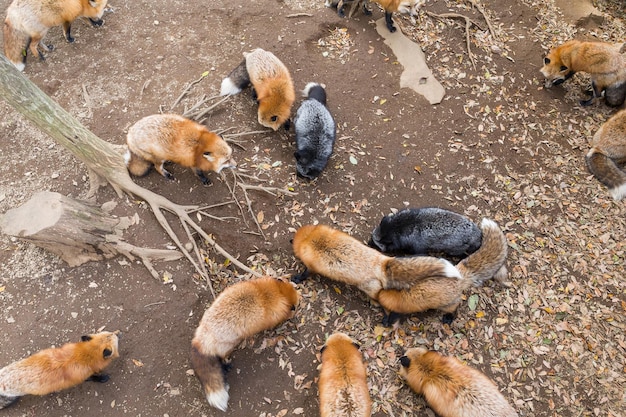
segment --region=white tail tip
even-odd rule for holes
[[[229,395],[226,386],[226,388],[220,390],[209,394],[206,394],[206,398],[209,404],[213,407],[218,409],[222,411],[226,411],[228,406]]]
[[[488,228],[499,228],[499,227],[496,222],[492,220],[484,217],[481,223],[481,229]]]
[[[230,78],[224,78],[221,84],[220,95],[220,96],[233,95],[237,94],[242,91],[242,90],[235,85]]]
[[[21,62],[19,63],[13,63],[14,65],[18,70],[18,71],[23,72],[25,68],[25,64]]]
[[[623,198],[626,197],[626,182],[618,187],[613,188],[609,190],[612,196],[615,201],[619,201]]]
[[[461,273],[459,271],[453,264],[448,261],[444,259],[441,260],[445,262],[444,273],[446,277],[462,279]]]
[[[131,158],[131,155],[130,150],[127,149],[123,157],[126,165],[128,166],[130,162]]]
[[[322,86],[318,83],[314,82],[308,82],[302,92],[302,96],[304,97],[308,97],[310,91],[313,87],[318,86]]]

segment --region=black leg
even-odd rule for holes
[[[297,284],[301,283],[308,278],[310,274],[308,268],[301,273],[293,276],[292,275],[291,281]]]
[[[456,317],[456,313],[447,313],[443,315],[442,319],[442,323],[444,324],[448,324],[448,325],[452,324],[452,323]]]
[[[103,383],[107,382],[110,378],[110,376],[106,374],[95,374],[93,375],[86,380],[96,382]]]
[[[103,25],[104,21],[101,19],[96,20],[94,19],[89,18],[89,20],[91,23],[93,27],[101,27]]]
[[[194,170],[194,171],[204,185],[211,185],[212,183],[212,181],[207,177],[203,171],[199,170]]]
[[[386,25],[389,31],[392,32],[392,33],[396,31],[396,29],[393,23],[392,17],[392,13],[390,12],[385,12],[385,15]]]
[[[401,315],[397,313],[393,312],[388,312],[388,314],[385,310],[384,315],[382,322],[382,325],[386,327],[392,327],[394,323],[400,319]]]

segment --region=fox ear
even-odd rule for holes
[[[361,345],[355,342],[351,343],[358,349],[360,349],[361,346],[359,346]]]
[[[568,70],[568,67],[563,65],[560,67],[560,71],[562,72]]]
[[[111,349],[105,348],[103,351],[103,358],[106,359],[112,356],[112,352],[113,353]]]
[[[403,356],[400,358],[400,362],[402,366],[406,368],[410,366],[411,361],[407,356]]]
[[[89,2],[90,6],[96,8],[98,5],[98,1],[96,0],[89,0]]]
[[[213,157],[211,152],[204,152],[203,155],[204,158],[211,162],[214,161],[214,157]]]
[[[325,345],[320,349],[320,353],[323,353],[327,346]]]
[[[544,60],[544,64],[546,65],[550,64],[551,61],[550,60],[548,57],[545,57]]]
[[[81,341],[85,342],[88,341],[92,340],[92,337],[89,335],[85,335],[81,336]]]

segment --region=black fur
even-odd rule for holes
[[[450,211],[438,208],[413,208],[402,210],[397,213],[383,217],[380,224],[374,229],[369,245],[383,252],[404,255],[423,255],[431,253],[442,253],[450,257],[465,257],[474,252],[480,247],[482,240],[482,233],[479,227],[464,216]]]
[[[299,176],[309,179],[316,179],[325,168],[332,153],[336,136],[336,127],[332,116],[325,105],[326,101],[326,93],[321,85],[314,83],[309,83],[305,89],[308,98],[303,101],[298,110],[294,120],[296,136],[296,150],[294,154],[297,172]]]
[[[15,396],[8,396],[0,395],[0,409],[3,409],[12,405],[20,399],[22,397],[18,396],[14,397]]]

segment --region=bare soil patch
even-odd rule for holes
[[[448,327],[437,312],[412,315],[389,329],[381,326],[382,311],[356,290],[316,277],[299,286],[303,300],[294,319],[247,342],[232,355],[229,416],[317,416],[318,352],[328,334],[343,330],[360,343],[366,363],[375,416],[427,415],[427,406],[396,375],[405,348],[421,345],[456,356],[491,376],[521,416],[623,416],[626,354],[624,284],[626,205],[612,201],[607,191],[585,170],[584,159],[592,133],[615,111],[600,103],[584,109],[577,104],[589,80],[580,74],[557,89],[545,90],[539,69],[547,48],[575,36],[619,42],[625,39],[623,2],[602,0],[595,6],[606,15],[601,27],[578,27],[564,19],[553,1],[509,0],[480,2],[497,30],[492,37],[480,13],[466,1],[428,0],[416,24],[395,16],[397,27],[423,47],[430,69],[447,91],[441,104],[433,106],[413,91],[398,85],[402,68],[375,29],[375,21],[384,15],[376,8],[371,18],[358,13],[349,21],[313,0],[203,2],[138,0],[114,1],[101,29],[80,21],[74,24],[75,44],[66,44],[58,27],[45,38],[57,48],[42,63],[29,55],[25,75],[102,139],[123,145],[128,127],[144,116],[161,111],[183,112],[203,96],[216,95],[222,78],[242,60],[242,52],[258,47],[273,51],[291,70],[298,91],[311,80],[326,84],[329,107],[338,125],[338,141],[327,169],[316,182],[296,178],[293,132],[268,132],[244,137],[234,155],[241,170],[265,180],[264,184],[295,190],[295,197],[250,192],[263,237],[247,212],[241,213],[228,189],[233,177],[210,175],[214,185],[205,187],[190,171],[172,165],[173,183],[154,173],[136,182],[181,204],[226,204],[210,210],[223,220],[204,218],[202,224],[224,248],[249,265],[270,275],[293,274],[302,268],[291,252],[290,239],[297,226],[313,222],[328,223],[365,241],[384,213],[405,207],[436,206],[462,213],[478,223],[484,216],[496,220],[510,239],[510,289],[492,282],[469,292],[456,320]],[[70,268],[50,253],[0,235],[0,331],[0,366],[43,348],[61,344],[101,328],[122,330],[121,357],[108,369],[112,379],[106,384],[87,383],[70,390],[40,398],[26,397],[2,414],[9,416],[215,416],[223,414],[208,406],[190,369],[188,351],[193,332],[212,297],[185,260],[155,265],[164,276],[157,282],[141,264],[121,258]],[[89,188],[86,169],[63,148],[32,127],[7,105],[0,101],[0,214],[26,201],[37,191],[49,190],[83,199]],[[98,203],[116,201],[115,215],[140,217],[141,223],[129,229],[125,237],[135,245],[164,248],[170,244],[147,208],[139,200],[118,198],[111,188],[99,190]],[[213,111],[205,122],[210,129],[259,130],[255,105],[247,90]],[[206,259],[217,291],[238,280],[247,279],[207,247]],[[434,19],[425,12],[464,14],[482,24],[470,32],[476,67],[468,60],[464,21]],[[208,72],[175,109],[170,108],[186,86]],[[5,11],[11,1],[0,0],[0,9]]]

